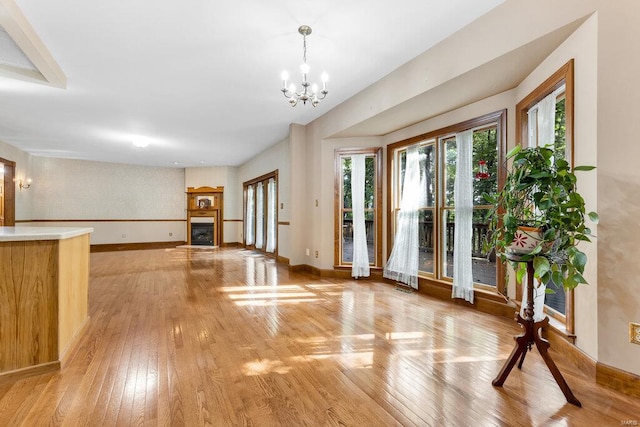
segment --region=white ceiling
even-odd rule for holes
[[[35,155],[159,166],[191,167],[196,166],[238,165],[287,136],[289,123],[307,124],[505,0],[405,0],[398,2],[379,0],[282,0],[188,1],[114,0],[99,2],[80,0],[14,0],[66,75],[68,88],[64,89],[0,76],[0,140]],[[329,74],[329,95],[317,108],[300,104],[292,109],[280,91],[280,72],[288,68],[293,80],[298,80],[302,51],[302,38],[296,31],[301,24],[311,25],[313,32],[307,39],[311,79],[317,81],[322,70]],[[147,148],[134,148],[130,138],[137,133],[153,140]]]

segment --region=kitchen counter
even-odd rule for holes
[[[0,380],[7,379],[13,380],[60,369],[60,361],[73,346],[88,320],[89,249],[91,228],[43,227],[18,226],[14,227],[0,227],[0,338]]]
[[[49,227],[17,226],[19,227],[0,227],[0,242],[15,241],[46,240],[59,240],[66,239],[82,235],[92,233],[94,228]]]

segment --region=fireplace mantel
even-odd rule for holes
[[[187,187],[187,244],[191,245],[197,243],[192,241],[192,223],[212,223],[213,227],[213,246],[220,246],[223,241],[223,197],[224,187],[220,186],[216,187],[211,187],[206,186],[197,188],[191,187]]]

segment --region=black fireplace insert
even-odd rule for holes
[[[197,245],[214,246],[214,236],[213,223],[191,223],[191,245]]]

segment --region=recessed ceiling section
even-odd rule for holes
[[[398,105],[391,108],[331,136],[333,138],[341,138],[385,135],[446,113],[517,87],[521,82],[579,27],[588,17],[584,17],[557,29],[531,42],[477,67]]]
[[[66,88],[66,77],[63,72],[33,28],[19,9],[13,0],[0,0],[0,75],[13,78],[41,83],[61,88]]]
[[[24,70],[37,71],[36,67],[22,51],[4,29],[0,27],[0,66],[6,67],[17,68]]]

